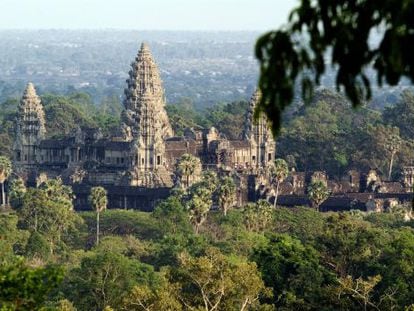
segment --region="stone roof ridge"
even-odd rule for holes
[[[164,96],[162,87],[162,83],[157,65],[147,44],[143,42],[137,56],[135,60],[131,65],[132,66],[127,83],[128,83],[128,87],[132,87],[138,94],[143,95],[148,92],[154,96],[162,97]]]
[[[18,113],[16,121],[16,135],[22,135],[25,127],[33,129],[34,127],[33,122],[38,122],[38,131],[37,135],[43,139],[46,132],[45,123],[45,116],[42,103],[40,98],[37,94],[33,83],[29,82],[26,87],[21,98],[20,103],[18,109]]]
[[[251,97],[249,102],[249,106],[246,112],[245,119],[245,127],[242,136],[243,139],[249,139],[251,134],[252,134],[254,123],[256,122],[254,119],[254,112],[257,105],[260,100],[261,94],[260,89],[256,88]]]
[[[38,96],[35,88],[33,84],[34,83],[29,82],[26,87],[23,93],[23,95],[20,101],[20,109],[24,109],[22,110],[28,109],[32,110],[37,111],[41,114],[42,117],[44,117],[43,107],[41,103],[40,97]]]
[[[250,102],[250,107],[253,108],[253,112],[255,108],[260,100],[261,96],[262,96],[261,93],[260,89],[256,88],[251,97]]]
[[[123,133],[124,137],[130,139],[134,137],[138,139],[145,128],[156,128],[160,129],[157,135],[164,138],[172,136],[173,134],[165,108],[165,97],[161,79],[158,67],[153,57],[147,44],[143,41],[134,62],[132,63],[126,88],[124,90],[124,97],[123,104],[125,109],[122,115],[123,129]],[[153,119],[155,115],[157,119]]]
[[[27,97],[37,97],[37,94],[33,83],[31,82],[29,82],[26,87],[25,91],[24,92],[24,96]]]
[[[38,96],[35,88],[33,83],[29,82],[26,87],[23,93],[23,95],[21,99],[21,105],[26,105],[39,106],[41,105],[41,102],[39,96]]]
[[[151,53],[150,50],[148,43],[145,41],[144,40],[141,44],[140,51],[142,53],[147,52]]]
[[[155,63],[153,56],[148,44],[146,42],[142,42],[141,46],[138,52],[136,59],[137,62],[144,60],[147,60],[151,62],[151,63]]]

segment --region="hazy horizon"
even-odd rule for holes
[[[294,0],[176,0],[169,1],[165,0],[109,0],[105,1],[99,0],[36,0],[3,0],[0,16],[0,30],[130,30],[165,31],[265,31],[277,28],[287,22],[289,13],[298,1]]]

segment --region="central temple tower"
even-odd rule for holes
[[[133,179],[133,184],[150,187],[164,184],[168,184],[165,166],[165,139],[174,135],[169,122],[165,107],[165,97],[158,69],[147,44],[143,43],[134,62],[131,64],[132,68],[129,72],[129,77],[127,80],[127,86],[124,91],[125,97],[123,102],[124,106],[124,110],[122,116],[122,128],[124,139],[133,143],[132,167]]]
[[[245,120],[245,128],[243,132],[243,139],[250,142],[252,158],[252,164],[257,168],[265,167],[270,164],[272,164],[275,159],[276,143],[270,128],[267,116],[262,113],[256,120],[254,117],[254,111],[261,98],[261,94],[259,90],[256,90],[251,99]]]

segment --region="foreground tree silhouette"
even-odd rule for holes
[[[308,196],[312,203],[312,205],[318,212],[320,206],[329,196],[329,191],[326,185],[323,181],[317,180],[311,183],[308,188]]]
[[[91,190],[90,196],[89,197],[89,201],[96,213],[96,245],[99,245],[99,231],[100,217],[100,213],[106,209],[107,207],[107,191],[102,187],[93,187]]]
[[[288,165],[286,161],[283,159],[275,159],[275,164],[272,171],[272,183],[277,185],[276,186],[274,204],[275,209],[277,205],[277,202],[278,196],[279,194],[279,189],[280,183],[284,181],[287,177],[289,173]]]
[[[6,200],[5,189],[4,184],[10,175],[12,171],[12,166],[11,162],[7,157],[1,156],[0,157],[0,182],[2,186],[1,185],[2,197],[1,206],[5,206],[6,204]]]
[[[256,116],[263,111],[272,122],[273,133],[277,135],[280,129],[282,112],[293,102],[295,83],[300,82],[303,98],[307,103],[312,96],[314,87],[320,83],[320,79],[326,70],[325,57],[329,51],[333,66],[338,69],[336,75],[336,87],[344,91],[353,104],[357,106],[371,97],[371,86],[365,71],[371,64],[378,75],[377,83],[380,87],[384,82],[395,86],[403,76],[414,81],[414,18],[414,2],[410,0],[301,0],[300,6],[291,12],[288,24],[282,29],[266,33],[258,39],[256,46],[256,55],[260,63],[260,74],[259,87],[262,92],[262,98],[256,110]],[[378,28],[383,35],[378,46],[369,45],[370,34]]]

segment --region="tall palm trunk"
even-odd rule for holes
[[[100,220],[100,213],[98,212],[97,211],[96,227],[96,245],[99,245],[99,232],[100,228],[99,224]]]
[[[2,201],[1,206],[4,206],[6,201],[5,200],[5,192],[4,181],[2,184]]]
[[[389,165],[388,180],[391,180],[392,171],[394,159],[395,152],[394,154],[394,151],[391,155],[390,163]]]
[[[275,193],[274,206],[275,209],[277,207],[277,203],[279,192],[279,187],[280,183],[278,180]]]
[[[35,213],[34,217],[35,221],[35,225],[34,230],[36,233],[38,229],[38,215],[36,210]]]

